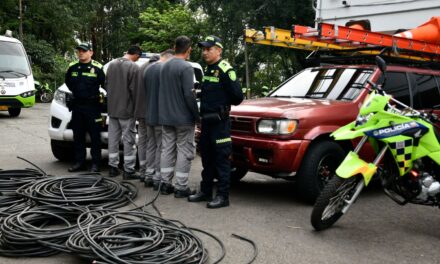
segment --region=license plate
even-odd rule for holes
[[[0,106],[0,111],[7,111],[8,110],[8,106]]]

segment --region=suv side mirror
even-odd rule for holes
[[[383,73],[385,73],[386,69],[387,66],[385,61],[379,56],[376,56],[375,58],[376,64],[382,72]]]

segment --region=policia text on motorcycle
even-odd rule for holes
[[[67,102],[68,107],[72,112],[72,118],[71,123],[73,132],[75,156],[75,164],[67,171],[72,172],[80,171],[85,169],[86,147],[85,140],[86,132],[90,133],[91,143],[91,149],[92,163],[91,172],[98,172],[101,158],[100,125],[102,121],[100,110],[100,97],[99,86],[104,87],[105,77],[101,64],[91,59],[93,54],[91,45],[87,43],[83,43],[76,47],[79,60],[71,63],[65,76],[65,82],[69,90],[72,92],[73,98]]]
[[[228,62],[221,59],[223,47],[220,38],[213,36],[209,36],[203,41],[198,44],[202,49],[202,54],[205,61],[208,65],[206,69],[201,88],[201,106],[200,110],[202,119],[201,126],[200,147],[203,167],[200,191],[187,199],[191,202],[208,201],[207,208],[219,208],[229,205],[230,170],[230,162],[229,158],[232,150],[232,143],[230,135],[230,129],[231,125],[229,117],[229,113],[231,105],[237,105],[241,103],[243,99],[243,94],[237,79],[235,72]],[[218,178],[218,186],[216,196],[212,201],[213,183],[214,178]]]

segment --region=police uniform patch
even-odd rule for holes
[[[232,70],[228,72],[229,78],[233,81],[237,80],[236,79],[236,75],[235,71]]]
[[[95,69],[93,68],[91,68],[90,73],[95,73]]]

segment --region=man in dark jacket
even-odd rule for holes
[[[163,64],[160,74],[160,86],[158,116],[158,124],[162,126],[161,178],[161,194],[170,194],[174,192],[176,198],[188,197],[192,193],[188,185],[188,180],[191,166],[191,162],[195,156],[195,145],[194,141],[195,123],[199,120],[199,116],[196,99],[192,91],[194,84],[194,75],[193,68],[187,61],[191,52],[191,40],[185,36],[176,37],[175,44],[175,56]],[[174,173],[176,177],[176,191],[171,183]]]
[[[146,107],[145,116],[146,114],[145,121],[147,134],[146,159],[146,166],[144,183],[146,187],[153,187],[157,191],[161,179],[160,174],[160,160],[162,141],[162,127],[158,123],[158,101],[160,90],[160,72],[163,64],[168,60],[174,56],[174,50],[168,49],[161,53],[159,61],[147,68],[145,72],[143,82],[146,89],[146,94],[145,101]]]
[[[201,88],[201,106],[200,110],[202,120],[201,125],[200,148],[203,168],[201,185],[198,193],[189,197],[188,201],[193,202],[208,201],[207,208],[217,208],[229,206],[230,168],[230,162],[229,158],[232,150],[232,143],[230,135],[230,124],[229,114],[231,105],[237,105],[241,103],[243,99],[243,94],[239,84],[234,70],[229,63],[221,58],[223,47],[221,43],[221,39],[215,36],[209,36],[203,42],[199,42],[204,60],[208,65],[205,71]],[[213,178],[218,178],[217,191],[214,201],[212,200]]]
[[[124,170],[123,179],[133,179],[138,178],[135,172],[136,157],[135,140],[136,133],[134,113],[135,101],[134,95],[136,88],[139,67],[134,63],[138,60],[142,53],[141,49],[137,46],[132,46],[122,58],[118,58],[111,62],[108,68],[106,80],[108,112],[109,119],[108,138],[109,164],[109,176],[114,177],[120,174],[118,169],[119,159],[119,145],[122,137],[124,149]]]
[[[158,61],[160,57],[159,55],[153,55],[148,62],[144,63],[139,69],[137,79],[137,87],[135,96],[135,117],[138,122],[137,133],[138,131],[138,144],[137,144],[139,164],[139,176],[141,181],[144,181],[145,177],[146,170],[147,164],[147,155],[146,157],[148,139],[147,134],[147,126],[145,122],[146,114],[146,87],[144,81],[144,77],[146,69]]]
[[[101,117],[101,108],[99,86],[104,87],[105,76],[102,65],[92,59],[93,52],[90,44],[83,43],[76,47],[79,60],[71,63],[65,76],[65,82],[67,86],[72,93],[73,97],[68,103],[69,108],[72,112],[71,124],[73,132],[75,156],[75,164],[67,170],[70,172],[75,172],[85,170],[86,148],[85,139],[86,133],[89,133],[91,140],[91,149],[92,163],[91,172],[97,172],[100,170],[101,152],[101,147],[100,134],[102,118]]]

